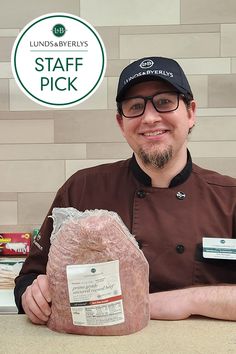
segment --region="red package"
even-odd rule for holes
[[[30,247],[31,238],[31,234],[29,233],[1,233],[0,236],[0,255],[5,256],[15,256],[24,255],[24,256],[28,255]]]

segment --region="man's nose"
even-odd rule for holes
[[[154,107],[152,101],[148,100],[146,105],[145,110],[142,117],[142,121],[145,123],[147,123],[151,124],[161,120],[162,119],[161,115]]]

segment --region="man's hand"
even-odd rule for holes
[[[30,286],[28,286],[26,290],[22,296],[22,306],[26,314],[33,323],[38,324],[44,324],[48,321],[51,311],[50,305],[51,299],[51,295],[50,295],[48,279],[47,275],[39,275],[33,282]]]

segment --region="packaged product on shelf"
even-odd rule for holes
[[[15,282],[14,284],[14,280],[19,273],[21,269],[24,262],[25,258],[21,257],[1,257],[0,260],[0,289],[9,289],[14,288]]]
[[[27,256],[29,252],[31,240],[31,234],[29,233],[22,233],[19,232],[15,233],[0,233],[0,255],[3,256]]]

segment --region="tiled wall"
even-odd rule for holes
[[[236,0],[230,0],[128,0],[79,0],[37,1],[0,0],[0,137],[0,232],[19,231],[30,231],[41,224],[58,187],[77,169],[130,156],[130,150],[120,133],[115,121],[115,95],[118,75],[121,69],[132,60],[142,56],[156,55],[172,57],[178,60],[187,73],[198,103],[198,122],[190,138],[189,146],[195,161],[201,165],[236,177]],[[50,12],[67,12],[80,16],[95,26],[106,44],[108,60],[106,76],[101,86],[92,97],[80,105],[63,111],[45,109],[25,97],[15,84],[10,67],[10,56],[13,43],[17,34],[31,19]]]

